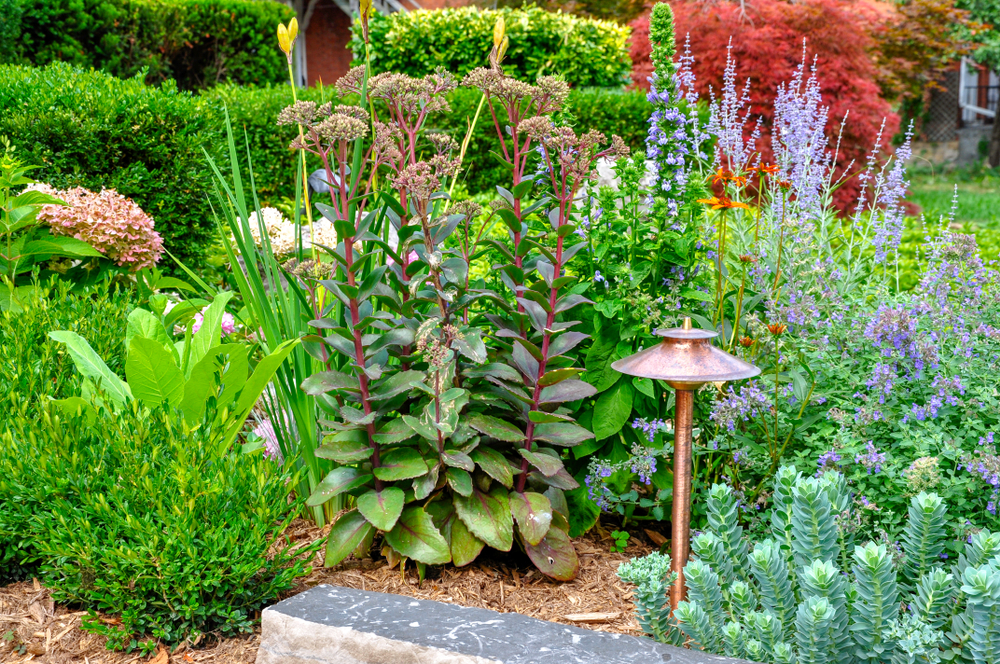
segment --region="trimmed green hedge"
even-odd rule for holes
[[[5,39],[0,39],[0,62],[42,65],[57,61],[98,69],[122,78],[131,78],[145,69],[147,82],[156,83],[174,78],[181,89],[203,88],[225,81],[242,84],[279,83],[287,77],[287,64],[276,43],[274,32],[277,22],[287,22],[295,13],[280,2],[252,0],[0,0],[0,13],[5,19],[0,29],[0,37],[9,34],[11,47],[4,49]]]
[[[441,67],[462,76],[476,67],[485,66],[492,44],[494,26],[498,15],[503,15],[510,43],[503,66],[508,74],[530,81],[543,74],[560,74],[573,86],[615,87],[629,82],[632,65],[628,44],[630,28],[609,21],[595,20],[529,6],[515,9],[481,10],[474,7],[467,7],[373,15],[370,24],[372,69],[421,76],[431,73]],[[364,52],[357,22],[351,45],[357,58],[362,58]]]
[[[170,81],[161,87],[146,86],[138,77],[123,81],[99,72],[81,70],[60,62],[42,68],[0,66],[0,135],[7,135],[28,162],[41,166],[32,176],[57,188],[80,186],[99,191],[104,186],[134,199],[153,218],[168,250],[187,261],[196,262],[214,230],[206,196],[211,177],[202,149],[214,151],[221,124],[217,110],[204,100],[178,90]]]
[[[42,69],[0,65],[0,135],[7,135],[30,162],[41,166],[34,177],[57,187],[113,188],[135,200],[153,218],[169,252],[197,267],[215,233],[209,200],[213,180],[203,153],[221,157],[225,139],[225,112],[227,108],[240,143],[245,129],[260,199],[269,205],[294,196],[296,155],[287,149],[295,133],[292,127],[278,127],[275,122],[278,112],[291,101],[287,86],[252,88],[221,84],[198,95],[178,90],[171,82],[159,87],[146,86],[139,78],[120,80],[100,72],[80,70],[60,62]],[[583,89],[571,91],[567,114],[581,131],[592,128],[622,136],[632,148],[642,148],[650,107],[641,91]],[[489,154],[498,145],[488,113],[484,112],[475,130],[466,161],[465,185],[470,192],[492,191],[508,177],[503,166]],[[459,89],[450,94],[451,112],[436,119],[437,128],[461,139],[481,97],[477,90]],[[300,98],[327,101],[333,92],[331,88],[300,90]]]

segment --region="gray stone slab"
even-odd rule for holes
[[[256,664],[662,664],[733,664],[736,660],[657,643],[650,639],[588,630],[535,619],[515,613],[504,613],[382,593],[321,585],[265,609],[262,618],[262,639]]]

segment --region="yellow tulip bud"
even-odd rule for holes
[[[290,21],[288,26],[289,40],[290,44],[293,43],[296,39],[298,31],[298,25],[297,20],[294,16]]]
[[[505,37],[505,21],[503,15],[499,15],[495,23],[493,38],[494,47],[498,49],[500,48],[501,44]]]
[[[499,47],[498,52],[498,63],[502,63],[505,58],[505,55],[509,45],[509,36],[504,35]]]
[[[359,5],[360,12],[361,16],[366,19],[370,16],[372,4],[372,0],[360,0]]]
[[[277,35],[280,49],[287,55],[290,54],[291,48],[291,41],[289,35],[288,30],[284,24],[279,23],[277,27]]]

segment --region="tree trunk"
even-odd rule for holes
[[[988,160],[991,167],[996,167],[1000,166],[1000,107],[999,105],[994,118],[993,129],[990,142],[988,156]]]

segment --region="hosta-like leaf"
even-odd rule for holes
[[[594,433],[597,440],[603,440],[618,433],[629,419],[631,414],[634,395],[634,389],[626,376],[617,382],[613,387],[600,395],[595,406],[593,420]]]
[[[397,552],[403,556],[425,564],[443,564],[451,561],[451,555],[448,543],[434,525],[430,516],[423,508],[414,506],[404,510],[394,528],[384,534],[385,541]]]
[[[326,476],[316,487],[307,500],[307,505],[312,506],[319,505],[336,496],[362,486],[373,478],[371,474],[352,467],[340,467],[332,470]]]
[[[512,515],[518,526],[519,531],[527,544],[538,545],[548,532],[552,522],[552,507],[548,498],[541,494],[533,492],[514,492],[509,495]]]
[[[564,468],[561,459],[550,455],[538,452],[532,452],[521,447],[518,451],[531,465],[538,469],[541,473],[547,477],[551,477],[555,475]]]
[[[394,481],[414,478],[425,475],[428,471],[427,465],[419,452],[411,447],[398,447],[387,450],[381,456],[380,465],[371,470],[377,478],[384,481]]]
[[[334,390],[345,389],[357,392],[360,388],[360,384],[358,378],[354,376],[336,371],[326,371],[311,375],[302,383],[301,388],[305,393],[313,396],[327,393]]]
[[[452,562],[458,567],[464,566],[474,561],[485,547],[485,543],[470,532],[464,523],[455,517],[451,531],[450,547],[452,555]]]
[[[410,390],[415,382],[421,382],[427,377],[424,373],[419,371],[409,370],[400,372],[391,376],[381,383],[375,388],[371,397],[373,401],[391,398]]]
[[[130,347],[132,338],[141,337],[158,341],[164,346],[170,348],[173,342],[159,319],[151,312],[137,307],[128,315],[126,328],[125,343],[126,348]]]
[[[596,393],[596,389],[591,385],[580,380],[575,379],[571,380],[566,380],[551,386],[545,388],[541,391],[540,400],[541,403],[554,403],[574,401],[592,396]]]
[[[471,496],[473,491],[473,485],[472,478],[469,472],[459,468],[450,467],[446,469],[446,478],[449,484],[456,493],[462,496],[467,497]]]
[[[545,423],[536,425],[534,431],[534,438],[564,447],[571,447],[589,439],[594,438],[594,434],[576,423]]]
[[[144,405],[151,408],[165,402],[171,407],[178,407],[184,395],[184,379],[172,351],[164,347],[159,340],[137,336],[131,340],[125,367],[126,378],[133,395]]]
[[[520,442],[525,440],[525,436],[516,426],[498,418],[480,413],[474,413],[466,417],[467,423],[473,428],[482,433],[498,440],[509,442]]]
[[[507,490],[500,487],[496,487],[488,493],[475,490],[471,497],[455,496],[454,503],[459,517],[471,533],[493,548],[503,551],[509,551],[513,543],[513,519],[511,514]]]
[[[482,447],[478,447],[470,453],[471,458],[486,474],[509,489],[513,486],[513,472],[510,465],[501,453],[491,448]]]
[[[544,574],[556,580],[567,581],[574,579],[579,571],[579,560],[568,534],[562,530],[555,528],[550,528],[547,534],[538,545],[531,545],[526,543],[525,548],[527,554],[538,569]]]
[[[381,531],[389,531],[394,527],[403,510],[405,499],[404,491],[396,487],[386,487],[379,491],[369,491],[357,498],[357,509],[369,522]]]
[[[84,338],[72,331],[51,331],[48,336],[55,341],[64,344],[78,371],[85,377],[95,382],[99,382],[107,397],[118,405],[124,405],[131,397],[131,392],[127,384],[112,372]]]
[[[325,565],[329,567],[338,564],[359,547],[362,542],[374,533],[374,527],[356,510],[351,510],[340,517],[333,526],[330,531],[327,542]]]

